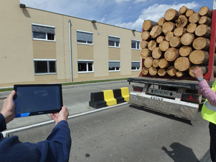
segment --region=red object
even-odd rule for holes
[[[204,76],[204,78],[208,81],[214,81],[214,76],[213,71],[214,61],[215,47],[216,31],[216,10],[213,10],[212,13],[212,17],[211,32],[210,45],[209,56],[208,71]],[[158,76],[144,75],[142,74],[142,70],[139,76],[145,77],[162,78],[167,78],[178,79],[195,80],[195,78],[191,77],[176,77],[166,76],[162,77]],[[142,59],[142,69],[144,66],[144,59]],[[142,31],[144,31],[143,28]]]

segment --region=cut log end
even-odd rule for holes
[[[188,20],[186,16],[184,15],[180,15],[176,21],[177,22],[175,22],[177,27],[186,27],[187,23],[188,25]]]
[[[173,37],[170,41],[170,46],[175,48],[179,48],[181,45],[181,39],[178,37]]]
[[[179,12],[174,9],[168,9],[165,13],[164,18],[168,21],[175,21],[178,17],[180,15]]]
[[[156,47],[152,52],[152,57],[156,59],[157,59],[161,58],[162,54],[162,52],[159,47]]]
[[[197,29],[197,24],[195,23],[190,23],[187,27],[187,32],[190,33],[195,33],[196,27]]]
[[[194,50],[194,52],[193,50],[189,56],[190,61],[194,64],[196,65],[203,64],[208,64],[209,56],[208,52],[200,50]]]
[[[209,51],[210,44],[210,40],[206,38],[202,37],[199,37],[195,39],[193,43],[193,47],[198,50],[204,50]]]
[[[168,32],[165,37],[166,40],[169,41],[174,37],[174,33],[172,32]]]
[[[167,61],[171,62],[175,60],[179,55],[178,49],[174,48],[170,48],[165,52],[164,56]]]
[[[149,73],[152,77],[153,76],[157,75],[158,71],[157,68],[153,67],[150,67],[149,69]]]
[[[150,68],[152,66],[153,62],[153,58],[151,57],[147,57],[144,61],[144,65],[146,68]]]
[[[142,32],[141,36],[142,40],[144,40],[145,41],[150,39],[150,33],[147,31],[143,31],[145,32]]]
[[[149,73],[149,69],[145,67],[143,67],[142,72],[143,75],[147,75]]]
[[[160,18],[158,21],[158,25],[163,26],[163,25],[165,22],[166,21],[164,17]]]
[[[162,41],[159,45],[160,50],[162,51],[166,51],[169,47],[169,42],[167,41]]]
[[[212,11],[206,6],[202,6],[204,7],[200,8],[199,13],[201,16],[205,16],[212,17]]]
[[[179,50],[179,54],[184,57],[185,56],[189,56],[189,55],[192,51],[192,47],[186,46],[182,46]]]
[[[159,62],[159,67],[162,68],[166,68],[170,65],[169,64],[167,60],[163,58],[164,59],[160,59]]]
[[[148,42],[146,41],[141,41],[140,45],[142,49],[147,48],[148,44]]]
[[[180,57],[176,59],[174,63],[175,68],[180,71],[185,71],[189,68],[190,64],[190,62],[188,58],[186,57]]]
[[[157,68],[158,66],[159,68],[159,60],[158,59],[154,59],[153,61],[153,65],[152,66]]]
[[[203,25],[200,25],[196,28],[195,33],[197,36],[201,37],[210,38],[211,32],[211,27],[210,27],[206,25],[202,24]]]
[[[151,51],[149,49],[145,48],[141,50],[141,55],[142,59],[146,59],[147,57],[151,56]]]
[[[161,76],[165,76],[167,72],[166,71],[165,69],[159,69],[158,71],[158,75]]]
[[[143,29],[146,31],[150,31],[150,30],[153,26],[157,25],[157,23],[150,20],[145,20],[143,24]]]
[[[181,43],[186,46],[187,46],[191,45],[195,37],[194,38],[194,34],[189,33],[185,33],[181,38]]]
[[[167,70],[167,74],[171,76],[175,76],[177,71],[174,66],[170,66]]]
[[[152,40],[148,43],[148,49],[152,51],[154,49],[158,46],[157,45],[156,41]]]
[[[185,14],[188,9],[187,7],[183,6],[179,9],[179,13],[181,14]]]

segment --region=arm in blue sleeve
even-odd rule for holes
[[[51,161],[58,161],[65,162],[69,161],[69,157],[70,153],[71,144],[70,129],[69,129],[67,121],[60,121],[54,128],[52,132],[45,141],[40,142],[36,144],[36,146],[39,151],[41,155],[41,159],[42,161],[45,160],[45,161],[49,159]]]
[[[4,131],[5,129],[6,131],[6,125],[4,116],[0,113],[0,132]]]
[[[8,138],[4,138],[0,139],[0,154],[1,158],[0,160],[21,162],[22,161],[29,161],[33,162],[37,161],[56,162],[65,162],[69,161],[69,156],[70,152],[71,144],[70,130],[66,121],[60,121],[54,128],[52,132],[45,141],[42,141],[38,143],[27,143],[29,142],[24,143],[20,142],[17,136],[10,137]]]

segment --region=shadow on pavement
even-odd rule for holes
[[[172,149],[170,152],[167,148],[163,146],[162,149],[166,153],[167,153],[168,156],[173,159],[174,162],[199,162],[199,161],[196,157],[192,149],[183,145],[179,143],[175,143],[177,142],[170,144],[170,148],[172,148]]]
[[[150,113],[164,117],[174,120],[182,122],[189,125],[193,126],[191,122],[191,121],[184,119],[173,116],[175,115],[170,115],[164,114],[160,112],[152,111],[154,110],[145,109],[145,107],[142,107],[133,105],[129,105],[129,107],[134,108],[138,110],[145,111],[149,113]]]

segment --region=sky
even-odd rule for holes
[[[212,9],[214,0],[154,0],[20,0],[20,3],[22,3],[29,7],[35,8],[62,14],[80,18],[90,20],[95,20],[98,22],[108,24],[125,28],[130,29],[134,29],[141,32],[144,20],[151,20],[157,22],[162,16],[163,18],[167,9],[173,8],[179,10],[181,6],[186,6],[187,8],[192,9],[198,13],[201,7],[206,6]]]

